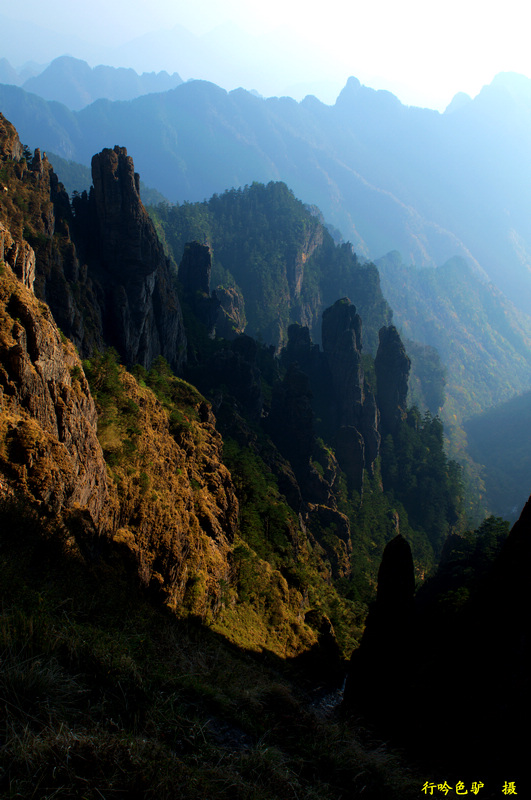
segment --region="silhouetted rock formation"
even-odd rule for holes
[[[395,433],[400,421],[405,419],[407,408],[407,397],[410,362],[397,330],[394,326],[381,327],[379,334],[379,346],[375,361],[375,365],[377,380],[377,401],[381,419],[381,428],[383,436]]]
[[[178,298],[172,287],[169,265],[152,223],[140,200],[138,175],[134,171],[133,162],[125,149],[115,146],[114,150],[106,149],[92,158],[92,171],[94,187],[90,194],[91,215],[94,225],[92,242],[97,244],[92,250],[93,260],[91,265],[103,290],[102,321],[106,341],[115,346],[127,365],[140,364],[148,368],[158,355],[162,355],[176,370],[181,370],[185,356],[185,337]]]
[[[415,652],[415,621],[414,598],[415,587],[414,566],[410,547],[403,535],[399,534],[386,545],[378,574],[377,599],[370,609],[361,645],[352,655],[344,698],[344,707],[348,713],[370,713],[371,718],[377,719],[393,729],[399,728],[402,721],[403,712],[407,709],[411,678],[410,674]]]
[[[344,298],[325,310],[322,321],[322,336],[323,350],[330,369],[335,393],[339,403],[339,425],[358,427],[361,417],[361,410],[363,402],[363,369],[361,361],[362,337],[362,321],[355,308],[348,299]]]
[[[208,296],[210,292],[211,264],[211,255],[209,247],[198,242],[194,241],[186,244],[184,251],[183,256],[179,265],[178,276],[184,295],[187,299],[192,298],[197,294]]]

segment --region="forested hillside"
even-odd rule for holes
[[[360,263],[348,244],[337,246],[317,213],[297,199],[284,183],[272,182],[265,186],[256,182],[243,189],[233,189],[202,203],[169,206],[160,205],[150,211],[175,263],[180,263],[187,242],[196,240],[209,246],[212,252],[212,285],[220,296],[224,290],[233,290],[239,302],[239,312],[246,321],[240,328],[261,341],[278,347],[287,341],[287,331],[290,324],[296,322],[309,328],[313,341],[321,340],[321,318],[323,311],[337,299],[346,296],[355,304],[364,322],[364,349],[374,355],[378,345],[378,330],[391,322],[391,310],[381,294],[378,273],[373,263]]]

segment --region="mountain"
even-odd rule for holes
[[[217,294],[229,288],[240,298],[239,310],[246,323],[240,328],[253,337],[279,348],[287,341],[289,324],[296,323],[308,327],[313,341],[321,342],[321,314],[337,299],[345,296],[352,299],[364,321],[364,349],[375,356],[378,346],[378,330],[391,323],[392,313],[381,292],[377,270],[373,264],[360,262],[347,244],[336,245],[319,212],[306,206],[282,182],[271,182],[266,186],[255,181],[251,186],[217,195],[204,202],[170,207],[165,203],[149,210],[174,262],[180,264],[187,242],[195,240],[209,246],[212,252],[212,284]]]
[[[476,462],[483,465],[482,472],[490,507],[493,513],[511,520],[515,520],[522,509],[527,490],[528,476],[530,472],[529,457],[529,441],[531,398],[529,390],[513,398],[467,420],[464,425],[469,453]]]
[[[238,218],[250,254],[259,244],[263,254],[255,276],[264,282],[269,268],[296,268],[298,276],[292,287],[319,287],[319,269],[351,272],[351,287],[363,287],[368,329],[380,326],[375,359],[363,349],[362,319],[348,297],[337,300],[322,314],[322,352],[301,322],[289,324],[279,360],[270,347],[238,331],[231,304],[239,295],[228,286],[211,291],[212,257],[209,247],[193,241],[185,246],[177,272],[165,255],[154,226],[139,199],[139,178],[124,148],[105,149],[92,158],[92,188],[69,200],[46,158],[37,149],[32,157],[20,144],[12,127],[4,120],[2,216],[5,230],[2,248],[8,278],[12,268],[52,314],[61,331],[78,349],[100,411],[98,428],[103,454],[115,471],[139,457],[137,478],[115,478],[105,487],[118,509],[105,528],[114,542],[123,540],[122,528],[145,577],[150,575],[141,541],[163,512],[164,503],[157,503],[155,516],[143,506],[166,467],[153,460],[149,469],[147,448],[156,436],[143,415],[148,406],[150,419],[158,419],[157,402],[167,409],[156,424],[183,448],[195,446],[195,424],[214,424],[206,397],[212,404],[224,442],[224,459],[237,480],[240,509],[239,534],[254,553],[245,558],[278,564],[281,552],[287,585],[324,586],[311,567],[303,579],[297,568],[316,547],[323,572],[343,587],[336,624],[348,636],[345,620],[358,612],[348,596],[360,598],[370,591],[374,556],[388,538],[390,505],[400,509],[403,529],[410,532],[420,573],[429,569],[447,531],[460,524],[460,484],[443,452],[442,429],[437,421],[409,415],[405,402],[410,364],[379,291],[374,268],[360,267],[349,249],[334,243],[319,221],[281,184],[218,198],[223,214],[212,214],[212,232],[232,214]],[[28,365],[13,375],[9,353],[16,344],[5,346],[5,377],[16,386],[26,372],[41,371],[39,351],[31,347],[39,321],[33,320],[18,335]],[[433,471],[442,514],[434,519],[429,502],[419,514],[410,480],[419,488]],[[36,501],[39,497],[39,461],[26,442],[16,463],[25,464]],[[152,569],[162,576],[161,590],[170,600],[188,567],[185,559],[170,580],[161,565]],[[13,316],[31,317],[6,295],[8,341],[13,335]],[[441,453],[441,460],[423,475],[418,472],[424,451]],[[217,537],[218,524],[205,510],[198,525],[205,534]],[[391,445],[395,437],[407,439],[416,456],[403,458]],[[6,467],[7,485],[15,487],[19,478]],[[141,399],[144,384],[155,392],[156,399]],[[288,557],[292,541],[297,541],[298,562]],[[290,647],[299,648],[309,631],[302,627],[300,644],[296,636]],[[79,362],[67,373],[82,376]],[[134,376],[118,368],[117,356]],[[158,450],[165,453],[170,444],[159,441]],[[134,497],[143,510],[132,512]],[[252,215],[258,224],[253,239]],[[285,425],[288,407],[293,421]],[[263,249],[269,238],[274,248]],[[371,514],[380,519],[375,529]],[[275,304],[272,319],[280,317]],[[317,291],[315,303],[324,301]]]
[[[468,435],[480,425],[480,415],[504,402],[529,388],[531,380],[531,326],[529,317],[514,307],[492,283],[487,283],[476,275],[463,259],[455,258],[436,268],[417,268],[405,265],[398,253],[394,252],[377,261],[384,294],[394,310],[394,319],[404,337],[436,349],[445,368],[444,404],[441,410],[452,453],[461,463],[468,462],[468,473],[475,486],[475,495],[483,494],[482,503],[493,512],[514,519],[525,503],[527,496],[526,478],[523,474],[519,481],[505,479],[497,483],[491,479],[482,487],[483,478],[498,471],[501,458],[511,462],[516,444],[506,439],[507,453],[502,456],[503,436],[497,449],[479,445],[477,436],[473,444]]]
[[[239,88],[229,93],[205,81],[191,81],[165,93],[145,96],[127,103],[100,101],[74,114],[52,103],[47,104],[15,87],[1,87],[0,105],[17,126],[23,140],[87,165],[93,153],[111,142],[127,141],[146,182],[175,202],[200,200],[217,192],[259,181],[284,180],[303,201],[320,207],[326,219],[350,239],[359,255],[373,258],[395,249],[417,266],[441,264],[456,254],[466,258],[479,273],[488,276],[521,310],[528,308],[531,295],[526,253],[531,239],[528,214],[530,177],[526,168],[530,117],[526,78],[502,73],[474,99],[447,114],[404,106],[390,92],[370,90],[351,77],[333,106],[324,105],[310,95],[299,104],[288,98],[259,98]]]
[[[117,68],[100,65],[92,68],[84,61],[68,56],[63,56],[53,60],[39,75],[27,79],[22,85],[25,90],[36,94],[45,99],[61,102],[72,110],[79,110],[100,98],[112,100],[129,100],[148,93],[165,92],[181,84],[182,80],[177,73],[170,75],[166,72],[137,74],[133,69]]]
[[[464,283],[475,293],[481,283],[470,285],[469,271],[491,283],[508,297],[491,297],[501,328],[486,339],[482,333],[485,316],[474,312],[470,318],[471,331],[458,325],[462,339],[447,351],[455,387],[447,395],[445,419],[449,425],[486,408],[529,386],[526,357],[527,322],[510,304],[527,314],[529,272],[525,265],[526,215],[521,213],[530,183],[525,173],[528,88],[524,77],[501,74],[473,100],[464,98],[445,114],[405,107],[389,93],[371,91],[352,78],[331,108],[308,96],[301,104],[287,98],[262,99],[240,89],[230,93],[204,81],[185,83],[170,92],[147,96],[125,103],[99,101],[77,113],[12,87],[0,89],[4,103],[17,112],[19,129],[34,130],[34,138],[46,142],[46,148],[88,162],[94,152],[112,142],[128,141],[143,175],[170,199],[181,203],[223,193],[228,187],[283,180],[307,203],[319,205],[326,219],[351,239],[360,258],[400,248],[407,263],[435,267],[461,253]],[[400,282],[388,283],[387,291],[398,310],[405,301]],[[465,437],[456,427],[453,438],[459,458],[465,458]],[[463,322],[469,323],[458,297],[448,301]],[[464,356],[467,384],[463,393],[457,369]],[[409,338],[434,346],[422,331],[415,336],[405,333]],[[424,304],[426,316],[417,326],[429,328],[432,313]],[[454,316],[435,322],[443,334],[449,318],[456,330]],[[494,153],[500,168],[490,168]],[[474,466],[477,493],[481,484]],[[491,144],[475,147],[475,140]],[[373,330],[371,349],[377,345]],[[420,391],[419,402],[427,402]]]
[[[18,73],[11,65],[5,57],[0,60],[0,83],[17,85],[21,85],[22,81]]]
[[[131,67],[139,74],[150,70],[179,72],[185,79],[211,80],[229,90],[239,86],[245,74],[248,88],[264,96],[288,95],[300,98],[311,92],[332,103],[341,88],[341,81],[335,76],[344,74],[344,65],[334,63],[333,53],[321,53],[294,38],[285,26],[277,26],[274,30],[253,34],[241,27],[238,21],[220,24],[201,35],[193,33],[180,23],[168,29],[166,20],[157,22],[154,16],[152,25],[139,35],[126,39],[125,29],[117,15],[112,22],[112,11],[107,18],[107,28],[90,41],[84,38],[86,31],[78,30],[77,36],[59,34],[26,18],[23,25],[7,13],[0,15],[0,27],[4,33],[2,53],[17,70],[28,52],[41,66],[40,71],[53,60],[64,55],[74,56],[92,65],[103,64],[118,68]],[[270,59],[273,51],[276,59]]]
[[[279,798],[297,794],[323,799],[358,790],[371,799],[417,797],[428,768],[451,777],[452,727],[462,701],[468,724],[455,741],[472,736],[471,762],[459,778],[478,780],[478,753],[489,752],[485,779],[500,778],[497,747],[521,788],[524,749],[515,735],[527,713],[527,656],[520,645],[529,627],[523,609],[529,510],[507,539],[507,524],[490,519],[476,532],[466,531],[459,467],[445,455],[441,420],[407,406],[410,360],[395,326],[381,325],[375,358],[363,348],[363,320],[349,297],[340,297],[322,312],[321,346],[312,341],[309,327],[292,322],[280,352],[237,330],[237,292],[211,290],[212,252],[207,244],[189,241],[175,270],[140,199],[138,174],[124,147],[105,148],[92,159],[92,188],[70,201],[44,154],[23,147],[13,126],[0,115],[0,402],[0,571],[2,591],[2,790],[20,794],[64,791],[95,796],[116,791],[162,797],[235,797]],[[245,238],[253,206],[265,257],[275,275],[283,248],[267,239],[283,237],[295,264],[306,268],[312,258],[298,259],[295,243],[319,231],[320,222],[280,184],[213,199],[239,218]],[[359,710],[372,728],[370,738],[401,730],[404,759],[421,764],[410,773],[371,748],[359,732]],[[478,706],[498,674],[511,689],[508,705],[499,686],[492,693],[495,722],[510,724],[483,726]],[[441,569],[426,590],[424,625],[416,632],[413,591],[441,557]],[[354,649],[341,725],[319,704],[337,704],[347,660]],[[417,698],[440,711],[432,721],[403,713]],[[471,693],[466,685],[466,664],[483,677]],[[366,681],[355,673],[359,661],[374,665]],[[454,646],[441,657],[435,635]],[[467,654],[460,670],[450,669],[457,652]],[[423,744],[435,734],[438,750],[428,754]],[[328,242],[328,262],[345,248]],[[492,659],[492,639],[498,635],[502,652]],[[367,293],[379,294],[369,269]],[[441,726],[442,708],[452,711]],[[446,638],[454,618],[457,632]],[[216,215],[207,220],[216,233]]]

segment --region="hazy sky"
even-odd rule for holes
[[[186,59],[170,48],[148,49],[137,48],[135,64],[122,63],[137,69],[178,71],[184,79],[201,76],[231,89],[239,85],[268,94],[281,94],[300,83],[322,85],[321,99],[330,103],[351,74],[369,86],[391,90],[405,103],[443,109],[458,90],[474,95],[500,71],[515,71],[531,77],[531,48],[528,42],[527,4],[519,0],[505,0],[504,4],[474,0],[354,0],[348,3],[343,0],[265,0],[259,3],[239,0],[91,0],[87,3],[76,0],[28,0],[21,5],[10,4],[8,15],[66,34],[108,47],[116,47],[145,34],[182,25],[194,34],[216,41],[215,28],[236,22],[242,32],[226,29],[233,65],[232,73],[222,80],[215,74],[189,74]],[[261,54],[260,78],[250,64]],[[71,56],[86,57],[72,47]]]

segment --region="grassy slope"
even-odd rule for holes
[[[240,651],[206,628],[181,621],[157,609],[131,585],[112,556],[86,559],[71,536],[22,509],[4,503],[0,509],[4,534],[0,546],[0,586],[3,598],[0,622],[0,706],[2,710],[0,758],[0,792],[3,797],[48,798],[176,798],[279,799],[300,798],[336,800],[362,791],[365,798],[416,798],[420,782],[412,780],[387,748],[361,744],[356,732],[337,719],[319,714],[310,704],[304,677],[290,664]]]

